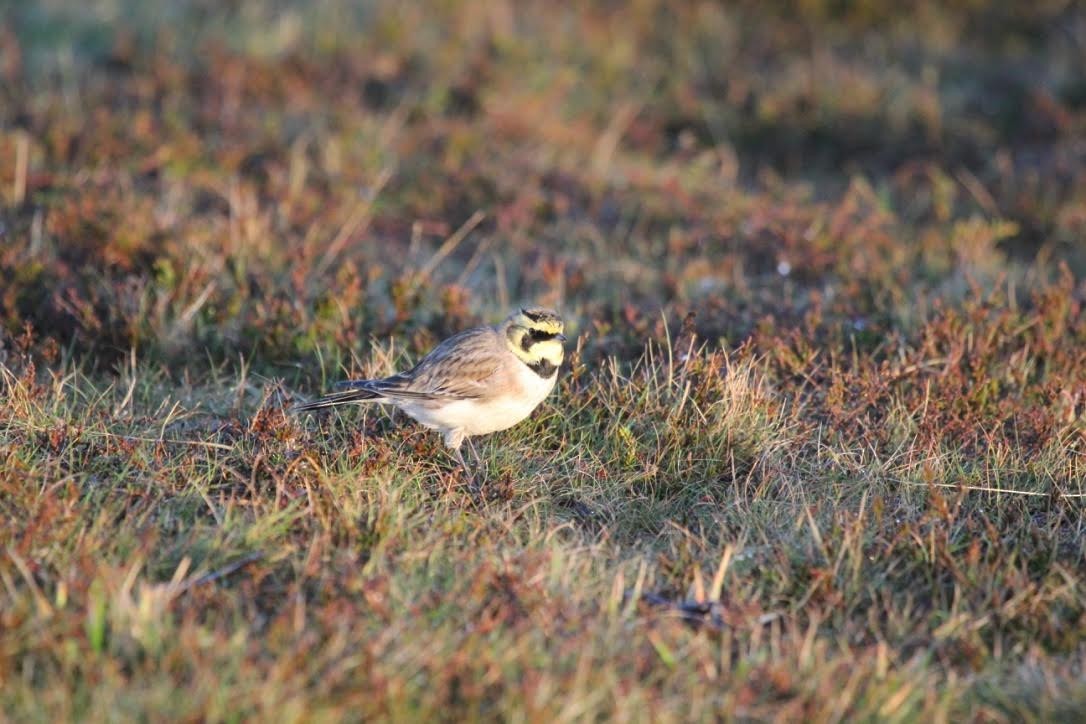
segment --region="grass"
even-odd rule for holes
[[[1075,3],[1037,2],[1026,8],[921,2],[906,16],[892,3],[589,4],[577,11],[543,3],[174,3],[40,1],[0,13],[0,329],[0,712],[14,720],[208,719],[754,720],[1047,720],[1078,717],[1086,706],[1086,530],[1086,261],[1080,241],[1086,222],[1086,95],[1078,60],[1086,17]],[[557,390],[527,422],[485,441],[486,494],[477,502],[436,436],[379,407],[299,419],[285,410],[344,376],[386,374],[416,359],[447,333],[500,316],[521,300],[556,305],[570,320],[570,355]]]

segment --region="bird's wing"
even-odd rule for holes
[[[502,355],[505,350],[493,327],[478,327],[463,331],[447,339],[428,354],[411,370],[377,382],[372,388],[389,397],[442,400],[477,399],[490,396],[494,391],[493,382],[502,365]]]
[[[293,408],[295,412],[310,411],[347,404],[380,400],[380,395],[364,386],[355,386],[354,388],[346,389],[328,394],[310,402],[298,404]]]

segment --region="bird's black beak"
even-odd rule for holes
[[[560,333],[554,336],[556,337],[554,338],[561,342],[565,342],[567,339],[565,335]]]

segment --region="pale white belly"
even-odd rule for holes
[[[399,406],[407,414],[424,425],[441,430],[460,430],[467,436],[481,435],[506,429],[527,418],[551,391],[555,385],[557,374],[545,380],[526,367],[518,371],[518,381],[521,386],[521,393],[484,401],[474,400],[461,400],[452,402],[436,408],[429,408],[416,404],[404,403]]]

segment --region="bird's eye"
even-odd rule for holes
[[[554,334],[542,330],[532,329],[530,335],[533,341],[538,342],[545,341],[555,338]]]

